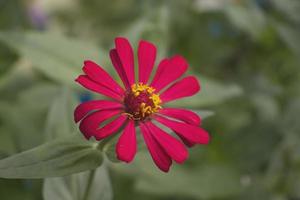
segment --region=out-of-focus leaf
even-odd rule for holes
[[[193,109],[195,110],[191,110],[196,113],[200,116],[202,120],[212,116],[214,115],[214,112],[213,111],[205,110],[197,110]]]
[[[7,47],[0,43],[0,80],[7,75],[11,68],[11,66],[16,58],[16,54]]]
[[[288,179],[287,182],[288,192],[293,198],[298,199],[300,198],[300,193],[299,189],[300,185],[300,173],[299,168],[294,168],[296,169],[292,169],[289,173]]]
[[[111,200],[113,196],[108,171],[105,165],[98,168],[93,172],[83,172],[66,177],[46,178],[44,182],[43,191],[44,200],[51,200],[55,199],[60,200],[80,200],[84,199],[84,196],[86,192],[89,180],[89,178],[92,178],[92,182],[90,183],[89,196],[84,200]],[[92,174],[95,177],[91,177]]]
[[[247,6],[243,6],[242,4],[238,4],[238,3],[234,4],[232,3],[227,5],[224,10],[228,17],[231,22],[238,28],[248,33],[255,38],[259,37],[262,31],[264,30],[266,23],[265,17],[263,12],[253,3],[249,3],[249,5]]]
[[[81,41],[64,37],[64,36],[52,33],[28,32],[21,33],[13,32],[0,32],[0,40],[1,40],[10,46],[14,48],[23,56],[27,59],[30,60],[35,68],[50,78],[54,80],[74,87],[74,79],[81,73],[81,69],[84,60],[90,59],[97,61],[98,56],[104,54],[100,49],[93,46],[84,41]],[[104,67],[107,62],[102,62],[109,56],[103,56],[101,63]]]
[[[294,52],[298,57],[299,59],[300,53],[300,40],[299,36],[300,32],[300,28],[296,29],[297,28],[293,28],[287,25],[276,23],[275,26],[279,33],[279,34],[285,42]]]
[[[300,22],[300,14],[299,16],[300,2],[297,0],[284,0],[286,1],[278,0],[273,0],[272,2],[278,10],[282,12],[291,19],[295,21],[296,22]]]
[[[76,135],[55,140],[44,144],[24,152],[19,153],[4,159],[0,160],[0,177],[5,178],[39,178],[63,176],[97,168],[102,162],[102,153],[97,149],[97,145],[95,143],[89,142]]]
[[[26,90],[23,91],[18,94],[18,102],[23,105],[27,105],[25,106],[28,107],[32,110],[47,109],[52,102],[55,97],[58,93],[59,89],[55,84],[39,82],[39,84],[34,85]]]
[[[159,8],[145,14],[145,16],[135,21],[123,34],[125,36],[132,42],[133,46],[137,47],[140,40],[146,40],[150,41],[156,45],[157,49],[157,60],[159,60],[166,56],[167,50],[169,43],[169,38],[168,36],[169,32],[168,28],[170,21],[170,12],[169,8],[165,5],[161,5]]]
[[[45,124],[44,123],[45,119],[46,111],[57,94],[58,90],[57,86],[52,84],[40,83],[18,93],[17,98],[12,101],[8,102],[6,101],[0,102],[0,118],[5,131],[0,134],[3,135],[7,135],[6,137],[11,139],[14,145],[15,149],[14,151],[18,152],[26,150],[34,147],[42,143],[45,136],[43,132]]]
[[[15,144],[10,134],[7,134],[7,129],[3,127],[0,127],[0,134],[1,132],[0,139],[0,159],[1,159],[15,152]]]
[[[194,169],[185,169],[181,166],[175,164],[166,175],[159,171],[144,153],[138,155],[138,168],[140,168],[144,175],[140,175],[137,180],[136,187],[139,190],[148,193],[166,196],[172,195],[173,196],[180,196],[193,197],[198,199],[221,198],[237,195],[241,190],[240,179],[238,172],[233,169],[232,167],[220,164],[212,165],[210,164],[204,165]]]
[[[169,104],[170,106],[183,107],[189,107],[198,108],[204,106],[210,106],[221,103],[226,100],[240,95],[242,94],[242,89],[238,85],[230,84],[223,84],[219,82],[207,78],[201,77],[203,78],[199,78],[200,82],[201,88],[200,92],[195,95],[191,97],[178,100],[174,101]]]
[[[39,184],[40,186],[40,180],[31,181],[27,180],[14,180],[0,179],[0,186],[1,200],[18,200],[22,199],[23,200],[27,200],[40,199],[39,191],[40,189]]]
[[[54,100],[49,110],[46,122],[45,132],[46,140],[48,140],[52,139],[69,135],[74,131],[75,131],[75,123],[73,119],[73,113],[75,106],[75,99],[70,89],[69,89],[65,87],[60,90],[60,92],[58,95]]]
[[[13,64],[10,68],[9,72],[6,73],[5,76],[1,77],[0,82],[0,89],[1,99],[7,99],[11,98],[23,89],[30,86],[35,82],[37,78],[34,75],[30,62],[27,61],[29,60],[23,59],[19,59],[18,61]]]
[[[195,9],[200,12],[205,12],[220,11],[222,10],[224,6],[225,6],[230,2],[228,1],[212,0],[197,0],[195,1],[194,2],[194,9]]]
[[[286,108],[281,119],[282,119],[282,132],[285,134],[293,134],[298,135],[298,134],[300,130],[300,126],[298,118],[300,110],[300,99],[299,97],[291,100],[290,101],[286,106]]]
[[[251,100],[252,100],[254,105],[257,107],[257,111],[260,118],[262,120],[266,122],[274,120],[278,117],[279,113],[279,107],[277,103],[273,97],[272,99],[272,96],[264,94],[253,94]]]

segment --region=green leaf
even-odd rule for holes
[[[6,133],[8,132],[6,128],[0,126],[0,133],[1,131],[0,138],[0,159],[15,152],[15,144],[13,140],[11,135]]]
[[[76,130],[76,126],[74,121],[73,118],[73,112],[75,108],[76,104],[75,97],[69,88],[65,87],[63,87],[55,99],[50,107],[47,118],[45,130],[46,140],[54,139],[60,137],[69,135]]]
[[[39,84],[31,85],[33,86],[29,88],[25,90],[24,90],[18,94],[18,102],[23,105],[26,105],[31,111],[47,109],[51,104],[57,94],[58,94],[59,88],[56,84],[50,83],[39,82]]]
[[[214,112],[213,111],[205,110],[199,110],[195,109],[197,110],[193,109],[195,110],[191,110],[196,113],[200,116],[202,120],[210,117],[214,115]]]
[[[25,88],[35,83],[36,83],[37,79],[35,76],[37,74],[34,74],[30,64],[28,60],[22,59],[20,59],[12,65],[10,67],[9,65],[10,69],[6,74],[6,75],[0,78],[0,93],[2,97],[2,101],[3,100],[15,95],[19,92],[23,90]],[[10,92],[13,91],[13,93]]]
[[[266,20],[264,14],[255,4],[250,2],[247,6],[243,6],[242,4],[229,4],[229,5],[225,7],[225,13],[231,22],[238,28],[244,31],[249,34],[253,37],[255,38],[259,37],[262,32],[266,26]]]
[[[162,58],[166,57],[167,53],[167,48],[169,44],[169,31],[168,27],[170,23],[170,14],[169,7],[165,5],[161,5],[156,9],[151,12],[146,12],[144,16],[133,22],[131,26],[130,25],[122,35],[126,36],[131,42],[133,46],[137,47],[140,40],[147,40],[153,42],[156,46],[158,50],[157,53],[157,60],[161,60]]]
[[[299,28],[297,29],[288,25],[283,24],[279,23],[275,23],[275,27],[285,43],[287,44],[296,55],[299,59],[300,53],[300,45],[299,47],[300,41],[299,36],[300,30]]]
[[[40,199],[40,187],[41,181],[39,180],[16,180],[0,179],[0,186],[1,200],[21,200],[19,199],[26,200],[31,200]]]
[[[4,159],[0,160],[0,177],[5,178],[40,178],[62,176],[97,168],[102,162],[102,153],[97,148],[97,144],[84,140],[76,135],[77,136],[67,137],[49,142],[27,151],[22,152]]]
[[[40,83],[18,93],[13,101],[6,101],[0,102],[0,118],[2,125],[4,128],[4,132],[1,132],[1,135],[6,135],[6,137],[11,139],[14,145],[15,149],[15,153],[30,149],[43,143],[44,138],[45,136],[43,132],[44,130],[45,116],[48,108],[55,97],[58,93],[58,89],[56,85],[47,83]]]
[[[62,200],[82,200],[84,196],[88,186],[89,178],[93,178],[88,191],[89,195],[85,200],[112,200],[112,190],[109,176],[108,171],[104,164],[93,172],[83,172],[69,176],[65,177],[47,178],[44,180],[43,193],[44,200],[51,200],[55,199]],[[90,175],[94,175],[93,177]]]
[[[164,196],[168,196],[172,193],[172,196],[182,196],[198,198],[199,199],[221,198],[237,195],[241,190],[239,175],[232,167],[222,164],[205,164],[196,168],[188,169],[175,164],[168,173],[163,173],[157,169],[149,158],[142,153],[137,157],[138,166],[144,173],[145,176],[140,175],[137,180],[136,185],[136,189],[148,193]]]
[[[284,1],[280,0],[273,0],[272,2],[275,7],[280,11],[283,13],[292,20],[299,23],[300,21],[299,8],[300,10],[300,2],[296,0],[288,0]]]
[[[99,55],[106,55],[99,49],[88,43],[74,39],[68,38],[61,35],[52,33],[28,32],[21,33],[11,32],[0,32],[0,40],[1,40],[18,51],[22,56],[31,61],[34,67],[41,72],[50,78],[61,83],[70,85],[74,87],[74,79],[81,73],[81,69],[84,60],[91,59],[97,62]],[[105,66],[108,62],[108,56],[103,56],[101,65]],[[102,62],[105,58],[107,62]]]
[[[16,58],[17,57],[15,53],[10,50],[5,44],[4,46],[1,42],[0,47],[0,80],[8,74],[11,69],[11,67],[14,62]]]

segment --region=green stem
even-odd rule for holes
[[[87,181],[87,185],[84,193],[83,200],[88,200],[92,184],[95,174],[95,168],[93,171],[92,169],[89,173],[88,179]]]

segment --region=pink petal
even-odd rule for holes
[[[119,104],[121,103],[105,100],[91,100],[93,101],[84,102],[77,106],[74,112],[74,119],[76,123],[84,118],[89,112],[98,110],[120,108],[122,108],[122,104]]]
[[[201,144],[208,144],[210,139],[210,137],[208,133],[203,129],[199,127],[176,121],[170,120],[166,118],[159,116],[156,115],[154,118],[155,119],[162,124],[168,127],[174,131],[175,133],[184,138],[189,142],[192,144],[194,143]]]
[[[200,90],[200,86],[197,79],[196,78],[192,76],[188,76],[178,81],[173,84],[160,95],[160,97],[163,103],[164,103],[177,99],[194,95],[195,94]]]
[[[192,125],[199,126],[201,122],[201,120],[199,116],[195,113],[189,110],[176,108],[164,108],[160,110],[159,113],[167,116],[173,118],[177,119]]]
[[[122,99],[122,97],[120,95],[109,88],[97,83],[92,80],[86,75],[80,75],[75,81],[82,85],[84,87],[90,90],[114,99],[121,101]]]
[[[151,86],[155,88],[157,93],[158,92],[163,88],[172,82],[179,78],[184,74],[188,67],[188,65],[186,61],[185,61],[183,57],[177,55],[170,59],[165,59],[161,61],[151,84]]]
[[[125,128],[116,145],[116,151],[118,159],[129,163],[130,162],[132,161],[136,153],[137,147],[136,134],[134,121],[132,120],[131,119]]]
[[[168,172],[170,167],[172,163],[172,161],[170,157],[158,143],[153,137],[146,126],[142,123],[140,123],[140,128],[145,142],[147,146],[151,156],[154,162],[157,166],[160,169],[165,172]]]
[[[98,111],[89,115],[81,121],[79,128],[86,138],[87,139],[88,139],[92,136],[95,136],[96,132],[96,129],[98,129],[101,123],[113,116],[118,114],[122,111],[120,110],[100,110],[102,111]]]
[[[124,70],[130,85],[134,84],[135,82],[134,63],[134,57],[133,50],[129,42],[126,38],[124,38],[118,37],[120,38],[116,38],[115,41],[116,49],[118,54]]]
[[[197,143],[193,143],[189,141],[177,133],[175,132],[180,138],[184,144],[188,147],[192,147]]]
[[[170,157],[178,163],[182,163],[186,160],[188,156],[188,152],[184,145],[179,141],[178,140],[167,133],[153,124],[151,121],[145,123],[145,124],[148,128],[152,134],[152,135],[155,139],[161,146],[166,152]]]
[[[132,86],[131,85],[129,82],[123,67],[120,59],[116,49],[112,49],[110,52],[110,57],[113,65],[118,74],[122,81],[126,89],[128,89]]]
[[[145,41],[140,41],[138,49],[138,55],[139,73],[139,82],[145,83],[146,84],[152,71],[156,57],[156,48],[152,43]]]
[[[125,122],[127,119],[127,117],[123,115],[121,115],[115,119],[111,122],[107,124],[101,128],[96,130],[94,135],[96,139],[96,140],[100,140],[105,138],[117,132],[120,128]]]
[[[120,87],[118,83],[115,82],[115,81],[103,68],[92,61],[85,61],[84,64],[83,70],[89,77],[89,78],[98,83],[109,88],[117,93],[121,96],[125,93],[124,92],[123,88]]]

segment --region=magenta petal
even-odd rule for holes
[[[192,76],[188,76],[178,81],[173,84],[160,95],[160,97],[163,103],[164,103],[177,99],[191,96],[195,94],[200,90],[200,86],[197,79],[196,78]]]
[[[163,88],[172,82],[179,78],[184,74],[188,67],[187,63],[183,57],[176,55],[178,56],[175,56],[170,59],[165,59],[161,61],[156,72],[152,82],[150,85],[156,89],[156,92],[158,92]]]
[[[184,144],[188,147],[192,147],[197,143],[193,143],[189,141],[182,136],[180,134],[176,133],[180,138]]]
[[[118,74],[122,81],[126,89],[128,89],[132,86],[131,85],[128,80],[127,76],[125,72],[122,64],[117,51],[116,49],[112,49],[110,52],[110,57],[113,65]]]
[[[113,90],[121,96],[124,94],[124,90],[120,87],[118,83],[115,82],[115,81],[103,68],[92,61],[85,61],[84,64],[83,71],[94,81]]]
[[[89,115],[82,120],[79,127],[80,130],[84,135],[88,140],[91,137],[96,135],[96,131],[99,127],[101,123],[113,116],[119,114],[121,110],[100,110],[102,111],[98,111]]]
[[[155,139],[161,146],[166,152],[170,157],[178,163],[182,163],[186,160],[188,156],[188,152],[184,145],[179,141],[175,138],[156,126],[151,122],[150,121],[144,124],[148,127],[148,129],[152,134],[152,135]]]
[[[189,110],[176,108],[164,108],[160,110],[159,113],[167,116],[173,118],[177,119],[192,125],[199,126],[201,122],[201,120],[199,116],[195,113]]]
[[[160,116],[155,116],[155,118],[157,121],[173,130],[175,133],[184,138],[189,142],[192,144],[194,143],[201,144],[208,144],[210,139],[210,137],[208,133],[203,129],[199,127],[191,125],[184,123],[171,120],[168,119]]]
[[[107,124],[101,128],[96,130],[94,135],[96,139],[96,140],[100,140],[110,136],[111,135],[117,132],[120,128],[125,122],[127,119],[127,117],[123,115],[121,115],[115,119],[111,122]]]
[[[136,153],[137,147],[136,134],[134,121],[132,120],[130,120],[125,128],[118,141],[116,145],[116,151],[117,157],[118,159],[129,163],[130,162],[132,161]]]
[[[146,126],[142,123],[140,123],[140,128],[145,142],[147,146],[151,156],[154,162],[157,166],[160,169],[165,172],[168,172],[170,167],[172,163],[172,161],[170,157],[159,144],[153,137]]]
[[[126,75],[130,85],[134,84],[135,82],[134,63],[134,57],[133,50],[129,42],[126,38],[122,38],[120,37],[115,39],[115,43],[117,52],[121,62]]]
[[[120,101],[123,98],[120,95],[109,88],[100,84],[97,83],[92,80],[86,75],[81,75],[75,80],[84,87],[90,90],[106,96]]]
[[[106,100],[91,100],[93,101],[84,102],[77,106],[74,112],[74,119],[76,123],[84,118],[89,112],[99,110],[105,110],[109,109],[122,108],[123,105],[117,102],[110,101]]]
[[[139,73],[139,82],[141,82],[145,84],[147,83],[150,75],[152,71],[156,57],[156,48],[152,43],[145,41],[140,41],[138,49],[138,55]]]

